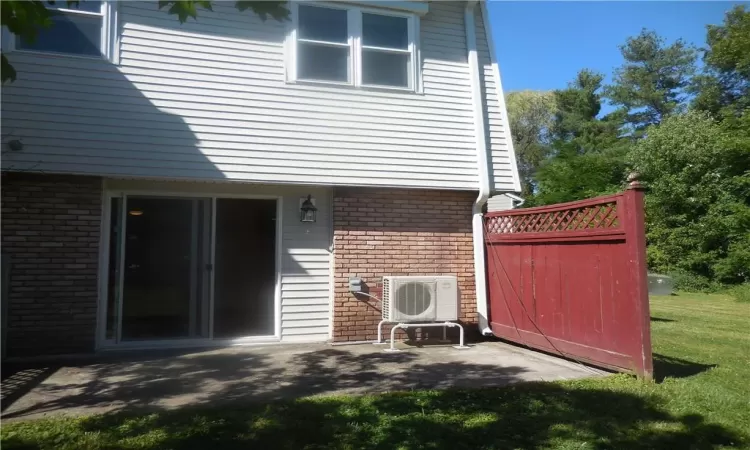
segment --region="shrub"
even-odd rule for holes
[[[685,271],[674,271],[669,273],[673,280],[675,290],[691,292],[715,292],[720,289],[720,285],[705,276]]]
[[[743,303],[750,303],[750,283],[743,283],[745,284],[738,285],[734,287],[730,290],[730,294],[734,297],[736,301]]]

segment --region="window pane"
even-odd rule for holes
[[[347,17],[347,10],[327,8],[300,5],[298,10],[299,14],[299,38],[304,39],[341,43],[348,43]]]
[[[389,53],[373,50],[363,50],[362,70],[363,84],[405,87],[409,87],[410,61],[410,54],[403,54]]]
[[[90,12],[99,13],[101,12],[101,1],[91,1],[86,0],[80,1],[77,5],[74,3],[68,4],[68,1],[57,1],[55,5],[60,8],[75,10]]]
[[[331,47],[318,44],[299,42],[298,49],[298,77],[302,79],[349,82],[349,47]]]
[[[53,25],[47,29],[40,29],[36,39],[33,43],[20,38],[18,48],[23,49],[53,52],[73,54],[97,56],[101,55],[100,46],[100,40],[102,25],[102,18],[77,16],[65,14],[53,17]]]
[[[363,14],[363,45],[399,49],[408,49],[408,24],[406,18],[371,14]]]

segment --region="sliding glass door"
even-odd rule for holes
[[[233,338],[245,336],[274,335],[275,255],[276,201],[272,200],[219,198],[216,202],[215,279],[214,323],[214,338]]]
[[[112,342],[159,341],[185,339],[230,338],[273,335],[275,326],[276,244],[276,200],[139,196],[128,196],[112,198],[110,216],[109,273],[105,340]]]

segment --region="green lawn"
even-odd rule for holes
[[[2,427],[2,449],[24,448],[65,449],[206,449],[395,448],[497,449],[514,448],[562,448],[571,449],[632,448],[699,449],[731,447],[750,448],[750,304],[739,303],[723,295],[685,294],[652,299],[652,323],[657,383],[645,383],[624,375],[573,382],[524,384],[500,389],[426,391],[359,397],[330,397],[232,408],[196,409],[139,416],[126,414],[8,424]]]

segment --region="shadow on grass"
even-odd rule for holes
[[[329,448],[383,449],[402,448],[532,448],[570,446],[602,449],[607,448],[681,448],[704,449],[740,444],[744,438],[718,425],[706,424],[700,415],[674,416],[664,411],[656,400],[605,390],[575,388],[543,383],[529,383],[510,387],[468,390],[425,391],[358,397],[332,397],[218,408],[194,408],[136,416],[131,413],[119,413],[66,422],[62,425],[44,427],[44,422],[31,423],[45,430],[32,437],[22,430],[5,438],[3,449],[59,448],[168,449]]]
[[[411,353],[357,353],[344,349],[329,348],[293,354],[279,360],[273,352],[234,353],[186,352],[167,359],[141,355],[102,361],[74,369],[68,384],[42,385],[40,402],[18,405],[3,418],[47,414],[72,408],[93,412],[99,407],[116,405],[117,412],[80,419],[33,421],[3,426],[2,449],[11,449],[177,449],[249,449],[347,448],[362,449],[423,448],[552,448],[568,446],[578,448],[677,448],[706,449],[740,443],[748,438],[722,426],[706,423],[700,414],[674,415],[667,411],[658,396],[640,395],[581,384],[526,383],[500,387],[523,379],[525,368],[442,360],[422,361]],[[657,376],[689,376],[711,367],[655,354]],[[381,395],[297,398],[303,395],[360,392],[373,393],[398,390],[406,392]],[[170,402],[188,395],[195,406],[179,407]],[[636,381],[620,374],[609,382],[630,384]],[[441,391],[417,389],[456,388]]]
[[[671,319],[662,318],[656,317],[652,317],[650,318],[651,322],[667,323],[676,322],[675,320]]]
[[[684,378],[694,376],[718,366],[715,364],[701,364],[678,358],[670,357],[655,353],[653,355],[654,377],[657,382],[661,382],[666,378]]]

